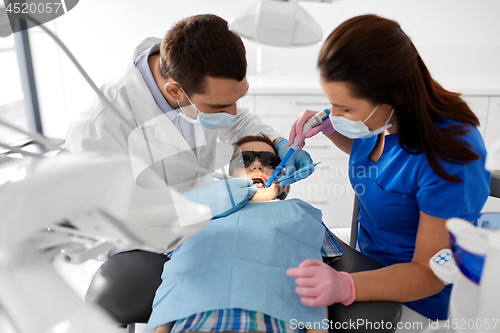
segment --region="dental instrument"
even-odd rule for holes
[[[316,166],[322,162],[317,162],[319,163],[314,163],[306,166],[296,171],[292,174],[290,175],[286,175],[279,177],[275,179],[275,183],[279,183],[285,180],[292,178],[297,174],[308,172],[309,172],[309,170],[314,168]]]
[[[319,112],[315,115],[307,120],[303,128],[303,134],[304,138],[302,142],[298,142],[297,136],[295,139],[288,152],[268,180],[265,185],[266,188],[270,186],[270,185],[286,163],[295,150],[299,149],[299,147],[305,139],[305,134],[311,129],[319,125],[329,117],[330,113],[330,109],[324,109],[323,111]]]

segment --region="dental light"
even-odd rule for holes
[[[241,36],[260,43],[269,45],[286,47],[311,45],[319,42],[322,37],[322,29],[316,20],[305,10],[297,3],[302,0],[259,0],[240,12],[237,18],[230,22],[229,26],[231,30]],[[303,0],[301,1],[322,2],[331,2],[334,0]]]

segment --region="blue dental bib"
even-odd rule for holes
[[[194,314],[216,309],[237,308],[261,312],[283,321],[290,322],[293,318],[298,322],[320,322],[326,318],[326,307],[307,307],[300,302],[300,298],[295,292],[295,280],[284,273],[288,269],[297,266],[306,259],[322,259],[320,252],[325,234],[321,211],[298,199],[257,203],[252,202],[233,214],[212,220],[208,227],[186,240],[173,254],[171,260],[165,263],[162,278],[163,282],[157,290],[153,304],[153,311],[146,330],[152,329],[163,324],[188,317]]]

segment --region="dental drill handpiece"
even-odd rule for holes
[[[298,138],[296,137],[289,150],[283,159],[277,167],[271,176],[265,184],[265,188],[269,187],[283,167],[295,150],[299,149],[299,147],[305,139],[306,133],[314,127],[318,126],[329,117],[330,113],[330,109],[325,109],[322,111],[317,113],[313,116],[307,120],[303,127],[303,138],[302,142],[298,143]]]

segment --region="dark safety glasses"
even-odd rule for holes
[[[233,157],[231,161],[231,165],[233,168],[245,166],[243,167],[249,167],[255,159],[257,156],[260,162],[264,167],[269,168],[275,168],[279,165],[280,161],[279,157],[275,154],[270,152],[264,151],[244,151],[237,154]]]

